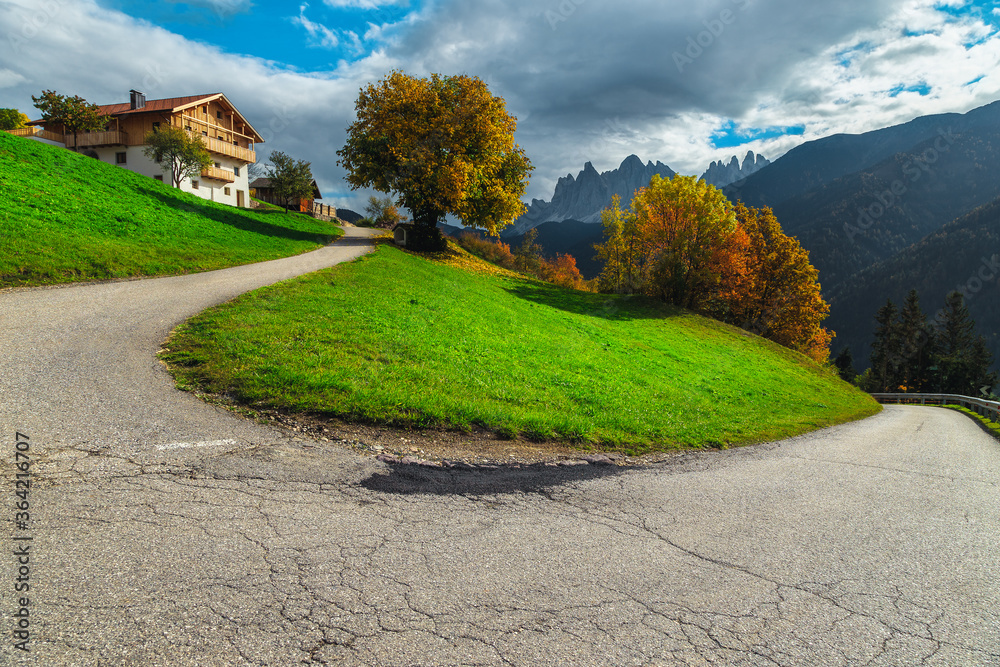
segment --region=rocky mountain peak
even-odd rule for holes
[[[711,185],[721,188],[746,178],[771,163],[764,156],[748,151],[741,165],[738,157],[734,155],[728,163],[721,161],[713,161],[701,178]]]
[[[599,223],[602,211],[611,205],[612,197],[616,194],[621,197],[621,206],[628,207],[636,190],[648,185],[653,175],[658,174],[665,178],[671,178],[675,172],[660,161],[644,163],[637,155],[630,155],[614,170],[599,173],[591,162],[586,162],[582,171],[575,177],[571,174],[559,179],[556,185],[552,200],[548,202],[534,199],[525,214],[515,221],[514,225],[505,230],[503,236],[516,236],[544,223],[552,221],[575,220],[588,223]]]

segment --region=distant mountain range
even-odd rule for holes
[[[520,237],[528,230],[550,222],[572,221],[584,223],[600,223],[602,211],[610,206],[614,195],[620,195],[622,208],[628,207],[636,190],[648,186],[653,175],[657,174],[664,178],[671,178],[675,173],[670,167],[658,161],[644,163],[637,155],[629,155],[617,169],[599,173],[589,161],[576,177],[569,173],[558,180],[552,199],[548,201],[533,199],[526,212],[502,233],[503,237]],[[771,163],[763,156],[748,152],[741,166],[739,159],[734,155],[728,164],[721,161],[712,162],[701,178],[719,188],[747,178]]]
[[[982,261],[999,252],[994,204],[1000,194],[1000,101],[965,113],[920,117],[908,123],[859,135],[835,135],[799,146],[744,181],[723,189],[730,198],[754,206],[770,205],[787,233],[798,238],[819,270],[824,295],[831,302],[831,314],[825,325],[838,333],[833,345],[834,353],[848,344],[859,367],[867,366],[875,312],[890,296],[898,303],[912,287],[919,289],[924,306],[933,315],[949,292],[965,285]],[[968,303],[981,332],[989,337],[994,355],[1000,361],[996,316],[987,310],[998,310],[1000,271],[989,283],[991,297],[979,296]]]
[[[701,178],[709,184],[719,188],[731,185],[749,177],[769,165],[770,161],[760,154],[756,155],[750,150],[745,157],[742,166],[737,157],[733,156],[729,163],[717,162],[713,161]]]
[[[598,173],[591,162],[586,163],[583,170],[575,178],[571,173],[559,179],[551,201],[533,199],[525,213],[503,232],[503,237],[518,236],[546,222],[572,220],[587,223],[599,223],[602,211],[611,205],[614,194],[621,196],[623,207],[627,207],[637,189],[647,186],[655,173],[667,179],[676,173],[665,164],[648,162],[644,164],[638,156],[632,155],[623,161],[618,169]]]

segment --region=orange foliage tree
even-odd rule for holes
[[[543,259],[540,271],[542,277],[547,281],[563,287],[580,290],[587,291],[588,287],[585,280],[577,267],[575,258],[567,254],[558,254],[552,259]]]
[[[654,175],[648,187],[637,191],[629,212],[620,211],[617,200],[604,214],[606,242],[595,247],[606,264],[598,283],[603,291],[640,291],[663,300],[729,322],[805,354],[820,362],[827,361],[832,333],[820,326],[830,309],[821,297],[817,270],[808,262],[808,254],[796,240],[785,235],[770,209],[750,209],[741,204],[733,207],[718,189],[694,177],[676,175],[668,180]],[[636,289],[630,289],[626,275],[635,274]]]
[[[739,203],[735,210],[736,218],[749,240],[746,265],[748,272],[745,288],[736,295],[729,320],[745,329],[803,353],[820,362],[827,361],[833,334],[820,325],[829,313],[829,306],[821,297],[818,271],[810,264],[808,253],[796,239],[786,235],[770,208],[754,209]]]
[[[340,164],[348,171],[347,180],[353,188],[370,187],[378,191],[398,194],[399,203],[411,212],[418,244],[436,250],[444,244],[436,227],[447,213],[456,216],[464,225],[485,228],[492,236],[523,212],[522,197],[533,165],[513,139],[517,119],[507,114],[504,99],[492,95],[483,80],[468,75],[419,78],[395,70],[379,82],[362,89],[356,102],[357,120],[349,127],[346,145],[338,152]]]
[[[639,190],[633,199],[629,213],[620,211],[616,203],[603,216],[607,241],[596,248],[600,257],[605,258],[605,267],[599,282],[608,291],[641,291],[672,304],[699,311],[714,311],[738,285],[742,275],[740,259],[745,242],[730,204],[719,190],[693,177],[675,175],[671,180],[654,175],[648,187]]]

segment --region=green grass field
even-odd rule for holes
[[[0,287],[175,274],[203,271],[289,256],[317,248],[343,233],[337,226],[297,214],[286,214],[280,210],[251,211],[209,202],[148,178],[73,152],[0,132]]]
[[[874,414],[881,408],[869,397],[801,355],[728,326],[640,298],[614,297],[567,290],[523,278],[472,272],[385,246],[361,260],[250,293],[192,319],[173,334],[164,356],[181,387],[225,395],[249,407],[315,414],[386,425],[464,429],[480,424],[504,436],[559,440],[636,452],[683,447],[726,446],[780,438]]]

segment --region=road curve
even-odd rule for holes
[[[173,389],[154,352],[176,322],[245,290],[332,262],[365,251],[365,241],[350,242],[291,260],[179,278],[0,293],[0,415],[5,493],[3,552],[11,554],[14,536],[31,534],[30,653],[14,649],[16,557],[7,555],[0,575],[3,627],[0,665],[450,665],[1000,665],[1000,445],[963,415],[938,408],[892,407],[870,419],[776,443],[717,453],[686,454],[647,468],[531,466],[468,471],[393,466],[237,419]],[[29,529],[14,530],[13,432],[30,434],[36,464]]]

